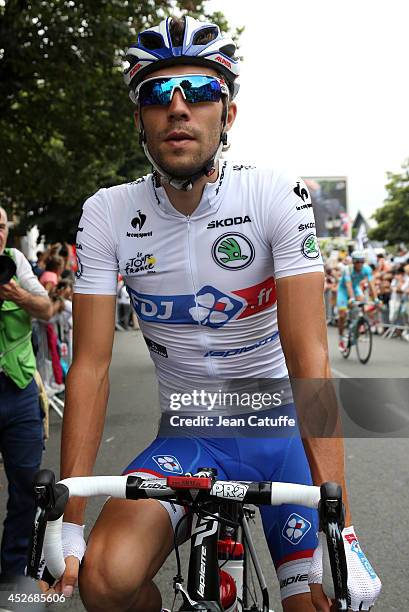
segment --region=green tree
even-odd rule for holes
[[[377,227],[369,231],[369,236],[372,240],[387,241],[391,245],[395,245],[402,243],[409,245],[409,158],[402,166],[402,173],[395,173],[387,172],[388,181],[386,188],[388,195],[383,206],[376,210],[373,217],[377,222]]]
[[[119,0],[0,0],[0,149],[3,153],[0,168],[0,201],[20,215],[20,231],[37,224],[48,240],[73,239],[83,201],[100,187],[126,182],[146,172],[149,167],[139,146],[132,115],[133,105],[128,99],[122,77],[124,51],[135,38],[135,32],[152,25],[176,9],[197,16],[204,13],[203,0],[148,0],[136,3]],[[211,16],[223,29],[228,29],[223,14],[217,13]]]

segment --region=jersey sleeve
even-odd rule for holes
[[[352,282],[351,272],[350,271],[350,270],[348,266],[344,271],[342,277],[344,283],[348,282]]]
[[[85,202],[78,228],[76,242],[76,249],[78,264],[78,269],[76,273],[75,293],[98,295],[116,295],[118,264],[116,252],[116,245],[108,200],[104,195],[105,190],[101,189]]]
[[[275,277],[279,278],[317,271],[324,272],[323,264],[315,228],[315,220],[310,195],[307,187],[303,180],[299,178],[293,179],[283,174],[275,184],[272,213],[271,234],[271,242],[274,265]]]
[[[26,258],[23,253],[16,249],[13,249],[13,253],[16,265],[16,273],[20,286],[25,290],[33,295],[48,297],[48,294],[46,290],[35,275],[29,262]]]
[[[365,270],[368,281],[371,281],[373,278],[372,268],[368,265],[366,265],[366,270]]]

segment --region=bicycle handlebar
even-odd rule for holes
[[[62,546],[62,527],[64,510],[69,498],[74,496],[87,497],[102,495],[123,499],[159,499],[182,503],[193,502],[198,503],[210,500],[267,505],[295,504],[318,509],[320,518],[320,527],[326,533],[335,590],[338,606],[346,604],[347,586],[347,571],[342,536],[344,524],[341,487],[333,483],[326,483],[320,487],[289,483],[230,481],[217,480],[214,476],[199,475],[173,476],[148,480],[135,475],[119,476],[102,476],[69,478],[56,483],[54,473],[49,470],[40,470],[37,475],[34,482],[37,509],[29,551],[27,574],[34,578],[38,576],[42,549],[49,575],[55,580],[59,579],[65,571],[65,563]],[[347,607],[338,607],[339,610],[347,610]]]

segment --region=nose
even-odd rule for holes
[[[174,119],[182,119],[186,120],[190,118],[191,114],[190,109],[183,96],[181,91],[178,89],[176,89],[173,94],[171,101],[168,107],[168,114],[169,118]]]

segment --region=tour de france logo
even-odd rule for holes
[[[215,263],[225,269],[232,270],[240,270],[246,268],[253,262],[255,254],[255,250],[251,241],[244,235],[240,233],[226,233],[221,236],[213,243],[212,250],[212,256]]]

